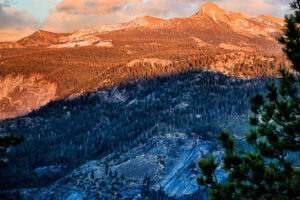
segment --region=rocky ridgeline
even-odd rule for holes
[[[179,197],[191,195],[200,189],[196,184],[196,177],[199,172],[195,166],[197,161],[210,155],[214,155],[220,158],[221,152],[215,149],[211,142],[192,139],[186,135],[181,133],[174,133],[152,138],[145,144],[135,148],[124,154],[119,155],[115,154],[111,154],[100,160],[91,161],[83,165],[49,187],[38,189],[22,190],[18,193],[25,199],[32,199],[36,200],[41,199],[47,200],[54,199],[77,200],[90,199],[88,200],[99,199],[145,199],[143,192],[145,189],[153,191],[161,190],[167,195],[171,197]],[[219,170],[217,175],[220,180],[224,177],[223,171]],[[149,179],[148,184],[144,181]]]
[[[97,38],[101,34],[107,34],[115,32],[122,31],[126,34],[128,31],[129,35],[132,29],[140,29],[148,32],[150,27],[154,31],[163,32],[167,30],[171,32],[185,32],[185,30],[190,30],[197,29],[197,27],[202,26],[201,31],[205,30],[211,34],[221,35],[229,31],[232,37],[236,37],[238,35],[245,37],[253,38],[257,37],[263,40],[267,41],[271,40],[275,43],[276,34],[280,33],[284,23],[284,19],[261,15],[255,18],[247,18],[241,14],[223,10],[213,3],[209,2],[202,5],[196,14],[186,18],[175,18],[167,20],[149,16],[139,17],[128,22],[116,24],[101,25],[82,29],[69,33],[54,33],[42,30],[38,30],[29,36],[22,39],[16,42],[0,42],[0,48],[11,48],[34,47],[68,48],[80,46],[96,46],[107,47],[107,44],[100,43],[98,46],[98,38],[95,44],[88,37]],[[220,44],[216,36],[214,43]],[[76,43],[72,41],[75,37],[78,41]],[[235,40],[239,40],[239,38],[235,38]],[[212,29],[209,27],[215,27]],[[241,48],[244,45],[240,45]],[[180,26],[181,28],[177,30]]]

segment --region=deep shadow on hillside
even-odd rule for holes
[[[132,43],[128,47],[123,43],[117,43],[113,48],[85,47],[54,49],[43,48],[15,49],[0,49],[1,58],[0,61],[0,88],[2,88],[2,93],[0,90],[0,104],[4,105],[0,108],[0,119],[13,118],[25,114],[44,105],[52,100],[64,99],[76,95],[81,94],[86,91],[95,91],[99,88],[110,87],[114,87],[134,80],[143,79],[152,79],[158,76],[168,76],[193,70],[204,70],[228,74],[235,77],[252,78],[275,77],[277,76],[278,69],[289,66],[289,62],[282,55],[274,55],[256,52],[246,52],[239,50],[235,50],[221,49],[210,46],[200,46],[195,42],[200,40],[196,38],[191,38],[183,40],[160,38],[158,45],[150,45],[161,35],[158,35],[154,38],[144,36],[147,40],[135,41],[131,35]],[[53,91],[48,95],[44,88],[49,84],[53,85]],[[23,80],[17,84],[2,84],[18,80]],[[28,84],[28,80],[36,80],[32,83]]]
[[[263,90],[265,80],[246,80],[236,79],[216,73],[200,71],[191,71],[183,73],[126,83],[110,89],[101,89],[93,93],[87,93],[74,99],[55,101],[24,117],[4,121],[0,123],[0,133],[20,134],[25,136],[26,141],[8,154],[10,168],[0,170],[0,188],[6,189],[44,186],[49,184],[63,176],[68,172],[89,160],[100,158],[113,152],[117,156],[122,153],[154,136],[179,131],[187,134],[191,137],[215,141],[215,137],[221,129],[228,128],[236,132],[236,128],[228,125],[233,121],[244,122],[247,118],[249,108],[248,99],[252,95]],[[54,171],[49,170],[44,173],[38,173],[43,166],[53,166]]]

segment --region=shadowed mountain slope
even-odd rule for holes
[[[206,3],[201,6],[198,13],[185,18],[175,18],[167,20],[148,16],[138,18],[126,23],[96,26],[75,31],[71,33],[53,33],[45,31],[38,31],[27,37],[15,43],[2,43],[4,48],[0,49],[0,76],[2,80],[7,82],[12,77],[21,77],[25,80],[41,76],[39,80],[56,87],[55,94],[46,96],[43,101],[39,101],[33,106],[24,107],[26,104],[23,90],[19,90],[8,88],[6,93],[0,97],[4,109],[0,110],[0,119],[19,116],[38,108],[51,100],[67,98],[73,96],[102,87],[113,87],[121,83],[125,83],[132,80],[141,79],[173,74],[196,69],[220,72],[235,77],[243,78],[274,77],[280,67],[289,65],[281,53],[281,45],[275,40],[282,28],[282,20],[268,16],[261,16],[249,19],[238,13],[223,10],[213,3]],[[32,87],[38,90],[26,90],[30,93],[43,90],[43,84],[37,84]],[[20,84],[21,88],[26,84],[26,80]],[[4,84],[0,81],[0,87],[5,88]],[[20,99],[20,103],[15,103]]]
[[[0,125],[0,134],[21,134],[25,136],[26,141],[9,152],[10,168],[0,170],[1,179],[0,186],[7,189],[44,187],[52,183],[50,187],[45,187],[38,192],[34,190],[28,195],[37,199],[59,199],[59,195],[74,191],[91,198],[95,196],[101,199],[107,195],[109,199],[121,199],[114,195],[122,192],[122,196],[132,198],[140,193],[143,180],[147,175],[151,176],[151,189],[157,190],[161,186],[164,192],[172,196],[184,194],[193,194],[197,189],[193,177],[199,172],[192,167],[195,160],[219,149],[214,137],[224,128],[232,130],[238,140],[243,138],[243,133],[247,131],[248,99],[252,94],[262,91],[264,81],[234,79],[218,73],[198,71],[192,71],[169,76],[123,84],[111,89],[102,89],[93,93],[88,93],[72,99],[53,102],[35,112],[23,117],[4,121]],[[117,173],[119,178],[123,174],[124,178],[112,188],[114,192],[110,193],[114,178],[109,178],[110,170]],[[78,167],[84,164],[89,160],[99,160],[95,164]],[[138,177],[132,170],[133,165],[139,174],[146,173]],[[87,188],[79,190],[83,183]],[[108,168],[105,176],[105,162]],[[91,171],[95,168],[94,179]],[[147,162],[151,167],[147,167]]]

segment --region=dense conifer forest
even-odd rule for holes
[[[0,134],[2,138],[0,153],[0,198],[8,196],[13,199],[35,200],[44,199],[100,199],[189,200],[195,199],[204,200],[211,199],[210,180],[217,179],[221,185],[230,174],[213,163],[221,161],[223,155],[229,152],[222,150],[222,143],[216,139],[232,132],[229,143],[236,140],[236,147],[242,149],[236,155],[247,154],[253,149],[249,143],[246,133],[261,121],[269,122],[265,116],[256,116],[255,123],[247,123],[254,120],[249,111],[253,109],[253,102],[249,103],[249,99],[253,94],[265,95],[271,86],[266,91],[265,84],[275,80],[273,88],[284,75],[279,73],[283,68],[293,75],[297,75],[297,70],[290,54],[282,55],[282,45],[276,42],[281,33],[283,24],[282,19],[262,15],[252,18],[246,18],[242,14],[224,11],[213,3],[208,3],[200,7],[199,12],[188,17],[165,20],[148,16],[135,19],[127,23],[87,28],[69,33],[54,33],[40,30],[27,37],[15,42],[0,43]],[[205,168],[215,170],[206,184],[196,175]],[[291,159],[291,163],[299,163],[298,151],[281,156]],[[221,199],[226,199],[236,191],[221,192]],[[241,178],[243,167],[237,167],[237,178]],[[264,106],[257,104],[268,111],[275,105]],[[290,88],[294,98],[298,90]],[[273,187],[273,181],[267,176],[267,182]],[[266,138],[256,139],[260,145]],[[262,181],[258,181],[258,189],[262,188]],[[290,110],[281,106],[284,113]],[[262,175],[255,167],[253,172]],[[294,185],[283,181],[286,186]],[[253,192],[253,197],[260,192]],[[274,153],[273,149],[266,153]],[[226,167],[226,161],[222,164]]]
[[[151,79],[146,78],[107,89],[100,89],[96,92],[87,93],[76,98],[52,102],[38,110],[33,112],[26,116],[0,122],[0,134],[9,134],[24,135],[26,141],[8,153],[9,169],[0,169],[0,188],[5,189],[31,187],[41,187],[51,183],[88,160],[96,159],[112,153],[116,156],[120,153],[127,151],[131,148],[145,142],[150,137],[170,133],[175,129],[185,133],[192,137],[215,141],[215,136],[224,128],[232,130],[238,139],[248,129],[247,124],[249,107],[248,100],[250,96],[263,90],[265,81],[261,79],[242,80],[216,73],[201,71],[189,71],[168,76],[164,76]],[[45,166],[52,166],[56,169],[51,172],[41,174],[36,171]],[[238,122],[240,126],[236,126],[233,122]]]
[[[130,45],[130,49],[122,46],[115,47],[111,49],[92,47],[82,47],[67,49],[38,49],[33,48],[25,49],[0,49],[0,54],[2,57],[0,61],[0,78],[4,78],[7,76],[22,76],[28,78],[34,75],[40,75],[39,81],[46,80],[57,85],[56,95],[58,99],[68,98],[71,95],[82,93],[84,91],[94,91],[100,87],[113,87],[133,80],[154,78],[158,76],[163,76],[186,72],[193,70],[204,70],[225,73],[236,77],[249,78],[258,78],[273,77],[277,76],[278,69],[289,66],[290,64],[284,56],[276,54],[268,54],[260,52],[247,52],[239,50],[231,50],[219,49],[212,47],[200,47],[196,44],[191,44],[192,38],[190,42],[179,42],[168,44],[150,46],[146,48],[141,40],[141,46],[135,45]]]

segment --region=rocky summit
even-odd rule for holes
[[[64,33],[57,33],[44,30],[36,30],[29,35],[17,41],[0,43],[0,136],[24,136],[24,142],[9,149],[0,145],[0,152],[5,151],[5,158],[0,157],[0,164],[4,161],[8,163],[8,168],[0,168],[0,199],[2,193],[13,200],[187,200],[208,200],[207,188],[197,185],[196,179],[200,172],[198,161],[214,155],[218,164],[223,154],[222,146],[216,138],[222,130],[229,130],[236,141],[237,146],[247,151],[250,147],[245,144],[245,134],[252,127],[248,124],[249,114],[249,98],[255,93],[265,93],[265,84],[280,77],[279,69],[285,68],[292,72],[291,63],[282,52],[282,45],[277,41],[284,27],[284,20],[267,15],[253,17],[225,10],[214,3],[208,2],[195,9],[186,17],[164,19],[150,16],[143,16],[135,18],[124,17],[123,23],[107,24],[99,24]],[[95,7],[110,12],[120,13],[126,9],[132,9],[135,1],[131,4],[109,8],[101,1],[83,0],[75,4],[70,0],[63,0],[59,14],[72,11],[72,16],[77,19],[82,13],[78,11],[83,7],[90,15],[91,25],[96,16],[91,10]],[[0,16],[2,11],[21,13],[10,9],[10,1],[5,1],[5,9],[0,2]],[[218,181],[223,181],[226,175],[219,166],[215,174]],[[142,6],[150,5],[151,1],[144,1]],[[51,14],[58,12],[57,8],[53,8]],[[111,6],[118,1],[110,1]],[[134,13],[129,16],[139,16]]]
[[[216,70],[223,73],[229,71],[237,71],[229,74],[236,76],[245,76],[255,78],[259,76],[274,76],[280,66],[286,65],[281,53],[281,45],[276,41],[281,32],[284,23],[283,19],[263,15],[253,18],[247,18],[242,14],[224,10],[213,3],[205,3],[200,7],[198,12],[189,17],[181,18],[163,19],[149,16],[139,17],[128,22],[116,24],[108,24],[85,28],[68,33],[54,33],[42,30],[37,31],[27,37],[15,42],[0,43],[0,80],[9,80],[10,76],[32,78],[38,76],[45,82],[55,86],[56,90],[51,89],[51,94],[31,106],[24,106],[23,100],[19,103],[15,103],[19,99],[26,99],[27,92],[17,92],[19,95],[10,95],[9,100],[0,97],[0,101],[10,101],[8,109],[0,109],[0,119],[15,117],[25,114],[44,105],[52,100],[62,99],[89,91],[93,91],[99,88],[116,86],[121,82],[142,78],[138,72],[142,71],[131,64],[142,65],[150,63],[151,67],[160,66],[170,74],[179,70],[177,65],[184,66],[183,60],[192,61],[202,59],[201,64],[196,64],[211,70]],[[264,68],[265,63],[271,60],[274,62],[275,68],[270,68],[271,72],[267,75],[262,73],[250,74],[241,72],[235,65],[252,68],[260,67]],[[230,53],[249,54],[244,58],[238,57],[239,61],[229,61],[230,67],[226,69],[228,58],[224,58],[225,62],[216,57],[228,57]],[[145,74],[150,77],[162,74],[164,70],[152,70]],[[36,96],[43,90],[43,85],[37,84],[36,92],[29,92]],[[195,66],[195,63],[191,63],[183,69],[188,70]],[[7,88],[7,93],[16,93],[13,88]],[[283,58],[261,58],[270,55]],[[167,66],[177,69],[168,72]],[[220,63],[224,66],[215,68],[216,63]],[[253,66],[253,61],[260,62]],[[204,54],[210,58],[203,58]],[[116,76],[116,72],[121,73]]]

